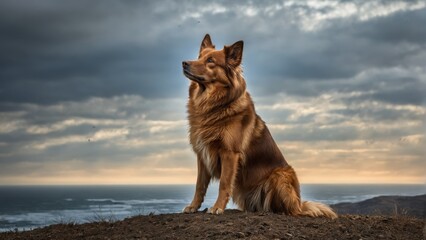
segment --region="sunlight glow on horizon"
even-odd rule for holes
[[[161,170],[161,176],[157,170],[153,170],[147,169],[139,174],[137,171],[123,169],[111,170],[106,173],[102,173],[92,177],[90,173],[60,176],[15,177],[0,177],[0,185],[158,185],[167,185],[186,184],[195,185],[196,179],[196,169],[180,169]],[[310,169],[296,168],[300,184],[426,184],[426,179],[421,177],[405,176],[399,176],[396,178],[389,177],[382,172],[356,172],[349,170],[342,170]],[[149,172],[157,172],[144,177]],[[219,180],[211,180],[214,182]]]

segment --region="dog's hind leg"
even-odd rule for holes
[[[290,166],[282,168],[279,168],[273,171],[273,172],[265,183],[264,190],[266,194],[264,201],[264,210],[267,210],[275,212],[283,212],[289,215],[297,215],[315,217],[327,217],[332,219],[337,218],[337,216],[330,207],[322,203],[306,201],[301,202],[299,185],[295,171]]]
[[[289,215],[296,215],[300,214],[301,210],[301,206],[299,184],[296,174],[291,166],[286,166],[275,169],[268,178],[263,185],[264,198],[263,203],[263,211],[283,212]]]

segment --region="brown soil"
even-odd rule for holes
[[[424,220],[405,216],[378,216],[342,215],[337,219],[333,220],[322,218],[296,217],[270,213],[248,213],[235,210],[226,210],[225,214],[217,216],[201,212],[194,214],[167,214],[161,215],[139,216],[111,223],[106,222],[90,223],[78,225],[74,224],[59,224],[24,232],[14,232],[0,233],[0,239],[112,239],[235,239],[239,238],[252,239],[370,239],[424,239],[426,232]]]

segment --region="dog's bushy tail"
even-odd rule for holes
[[[299,183],[295,171],[291,166],[287,166],[287,167],[275,169],[264,183],[260,192],[263,192],[265,197],[263,202],[263,206],[255,207],[254,210],[258,210],[280,212],[284,212],[287,214],[292,215],[316,217],[326,217],[332,219],[334,219],[338,217],[336,213],[328,206],[321,203],[309,201],[301,201]],[[260,198],[255,198],[258,203]],[[257,194],[261,196],[263,194]]]
[[[308,201],[303,201],[301,205],[301,212],[299,215],[314,217],[325,217],[329,218],[334,219],[338,217],[336,213],[328,206],[324,204],[316,202]]]
[[[289,215],[297,216],[326,217],[332,219],[337,218],[337,214],[328,206],[322,203],[307,201],[301,201],[300,196],[300,189],[298,180],[294,169],[290,166],[275,169],[266,180],[259,185],[249,196],[244,195],[240,198],[234,198],[234,201],[239,205],[241,209],[249,211],[263,211],[282,212]]]

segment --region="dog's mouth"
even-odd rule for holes
[[[193,74],[188,70],[187,69],[183,69],[183,72],[185,76],[191,80],[198,82],[203,82],[206,80],[203,77],[197,76]]]

